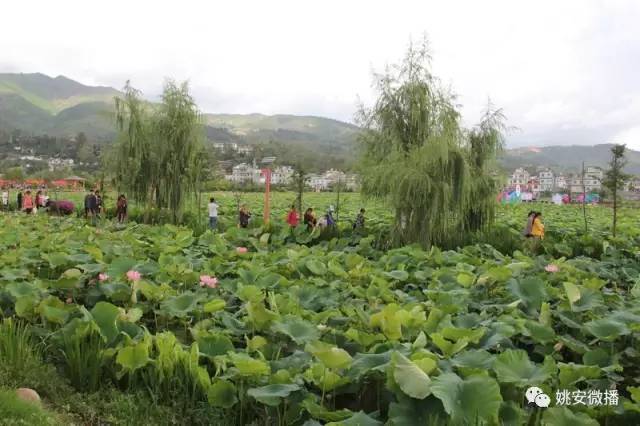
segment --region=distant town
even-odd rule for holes
[[[604,169],[594,166],[585,166],[584,174],[565,174],[556,172],[549,168],[538,167],[533,173],[523,168],[517,168],[511,173],[505,191],[511,191],[518,190],[524,192],[532,193],[536,197],[543,194],[560,193],[565,193],[573,195],[588,193],[598,193],[602,191],[602,181],[604,177]],[[640,191],[640,178],[635,177],[625,182],[625,191],[637,192]]]

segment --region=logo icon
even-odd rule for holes
[[[550,397],[543,392],[541,388],[535,387],[529,387],[525,393],[526,398],[529,406],[537,407],[541,408],[545,408],[549,407],[551,401]]]

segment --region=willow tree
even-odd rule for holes
[[[437,245],[448,246],[463,242],[465,232],[471,228],[479,229],[490,219],[491,207],[476,190],[478,186],[488,190],[491,185],[488,181],[480,184],[474,182],[479,178],[484,179],[489,158],[494,150],[489,145],[497,146],[494,133],[482,129],[492,127],[492,121],[467,135],[460,123],[460,114],[456,108],[454,95],[444,88],[430,71],[430,59],[425,42],[419,48],[410,47],[403,61],[398,65],[390,67],[384,75],[376,75],[375,86],[379,96],[373,107],[360,109],[360,123],[364,130],[360,136],[363,152],[361,166],[362,190],[366,196],[385,199],[395,210],[395,221],[392,235],[395,244],[419,243],[424,246]],[[478,203],[477,197],[482,197],[482,202]]]
[[[471,190],[468,209],[465,220],[465,228],[470,231],[479,231],[484,230],[492,224],[495,217],[495,209],[496,205],[495,196],[500,191],[500,183],[495,172],[496,168],[495,160],[497,155],[504,149],[505,117],[501,109],[497,109],[489,102],[480,123],[467,133],[467,146],[471,176]]]
[[[610,191],[613,202],[613,209],[612,232],[613,237],[616,236],[618,204],[619,198],[619,194],[623,189],[625,181],[631,176],[626,174],[623,170],[627,162],[625,155],[626,145],[622,144],[616,144],[611,149],[611,159],[609,163],[609,168],[605,171],[602,185]],[[583,198],[586,203],[586,192],[585,190]]]
[[[128,197],[140,203],[147,204],[152,200],[151,189],[155,183],[156,161],[152,147],[152,125],[150,113],[141,97],[141,92],[133,88],[128,80],[123,90],[124,96],[115,98],[116,123],[119,132],[115,149],[109,159],[115,171],[115,182],[118,189],[127,192]]]
[[[115,156],[117,171],[116,178],[118,186],[126,190],[133,198],[149,207],[166,208],[170,210],[173,223],[179,223],[182,219],[183,208],[189,193],[198,189],[202,164],[202,147],[203,129],[201,115],[189,91],[187,83],[177,84],[170,80],[165,83],[161,104],[151,107],[141,100],[140,92],[134,89],[127,83],[124,97],[116,100],[116,116],[120,134]]]

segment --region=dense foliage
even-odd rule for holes
[[[417,242],[426,248],[432,245],[449,246],[462,243],[465,231],[485,229],[493,220],[494,195],[498,186],[497,177],[489,171],[490,165],[502,147],[503,117],[499,111],[488,110],[484,120],[477,128],[468,133],[462,128],[454,96],[440,85],[429,69],[429,58],[426,44],[419,48],[410,48],[403,62],[384,75],[376,76],[376,87],[379,93],[377,101],[371,109],[362,108],[361,121],[364,129],[361,139],[363,152],[362,175],[362,191],[371,196],[387,200],[395,208],[395,225],[393,233],[396,246]]]
[[[547,237],[534,254],[519,237],[528,206],[506,206],[499,211],[495,248],[481,243],[452,251],[409,246],[385,252],[376,249],[372,236],[356,234],[328,241],[310,240],[301,229],[294,244],[286,231],[268,233],[260,227],[244,230],[231,227],[223,234],[205,233],[196,238],[191,230],[168,225],[160,227],[142,225],[91,227],[75,219],[3,215],[0,219],[0,304],[3,314],[29,323],[32,332],[47,342],[46,360],[58,366],[74,387],[88,393],[110,384],[124,391],[146,393],[159,406],[169,405],[185,413],[179,422],[227,424],[391,424],[395,425],[452,424],[567,424],[638,424],[640,408],[638,333],[640,329],[638,244],[640,236],[633,210],[622,210],[618,238],[610,238],[607,208],[589,207],[592,234],[583,235],[578,207],[544,207]],[[620,405],[613,407],[554,407],[541,411],[524,407],[524,389],[535,384],[553,396],[558,389],[615,388],[620,392]],[[385,217],[384,211],[371,208],[370,215]]]

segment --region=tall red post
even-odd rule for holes
[[[270,190],[271,176],[271,172],[270,168],[265,168],[261,170],[261,171],[265,178],[265,187],[264,206],[263,221],[266,226],[269,223],[270,217]]]

